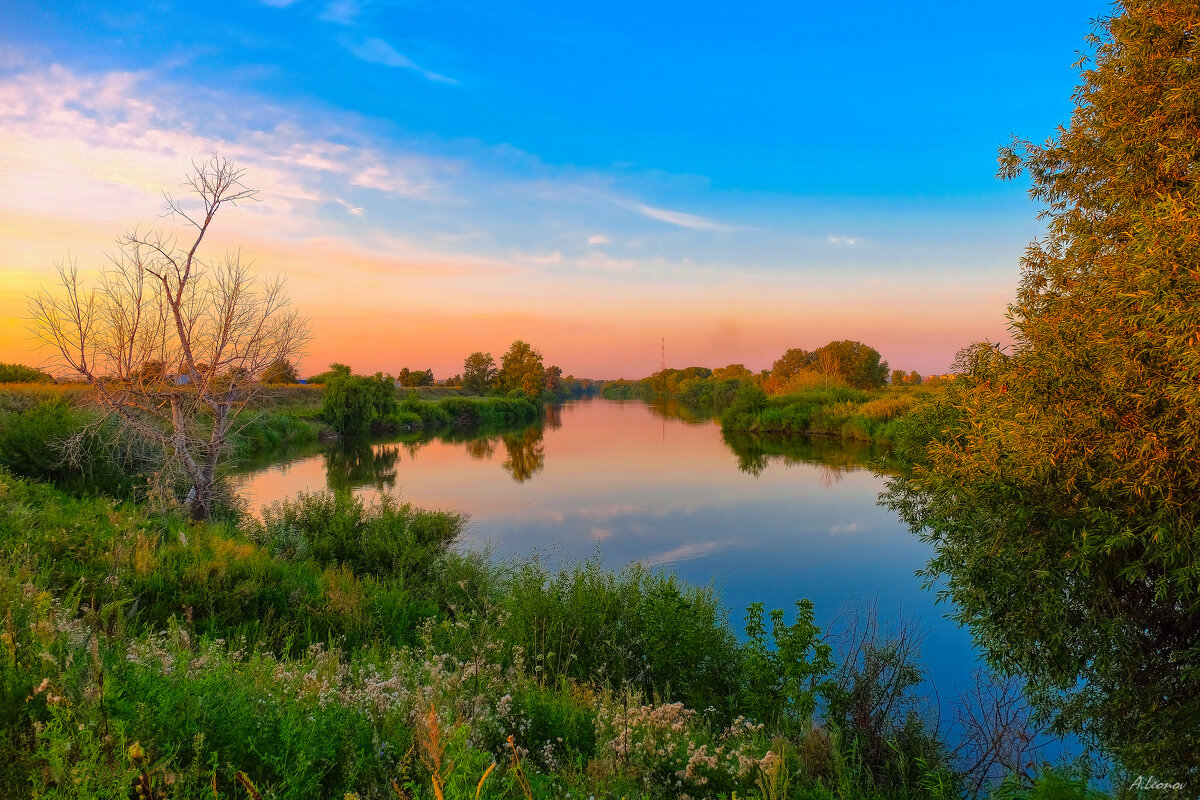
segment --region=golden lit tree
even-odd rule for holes
[[[964,350],[945,400],[925,413],[926,430],[936,437],[909,479],[892,485],[891,502],[938,547],[929,574],[943,581],[961,619],[971,625],[994,664],[1027,677],[1031,693],[1059,724],[1102,743],[1132,770],[1200,790],[1200,271],[1200,7],[1195,2],[1126,0],[1093,38],[1094,61],[1082,74],[1071,123],[1045,144],[1018,141],[1000,156],[1003,176],[1029,175],[1032,196],[1044,204],[1049,233],[1023,256],[1021,289],[1009,313],[1016,344],[1008,354],[986,343]]]

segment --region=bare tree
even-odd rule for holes
[[[56,368],[88,381],[102,410],[115,415],[132,431],[161,445],[169,460],[191,481],[184,502],[193,519],[206,519],[212,511],[219,461],[227,451],[239,412],[254,399],[262,371],[276,361],[298,357],[309,337],[307,320],[290,305],[280,280],[258,281],[236,251],[210,261],[200,255],[201,244],[220,208],[256,198],[258,192],[242,184],[244,170],[216,155],[194,166],[185,184],[203,207],[191,211],[165,191],[166,215],[195,229],[182,242],[170,233],[136,230],[118,239],[118,249],[93,285],[85,284],[74,261],[57,264],[58,284],[53,291],[44,289],[30,300],[31,330],[52,352],[51,361]]]
[[[840,364],[836,356],[826,348],[821,348],[814,355],[813,365],[815,369],[823,378],[823,388],[828,389],[835,379],[842,379]]]

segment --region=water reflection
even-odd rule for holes
[[[545,450],[543,442],[544,434],[541,426],[532,426],[518,434],[503,436],[503,442],[508,456],[502,466],[517,483],[523,483],[545,467]]]
[[[874,443],[813,436],[796,437],[777,434],[756,434],[745,432],[722,431],[722,439],[734,454],[741,471],[758,477],[772,462],[788,466],[803,464],[820,465],[828,479],[827,486],[837,482],[839,475],[847,471],[868,468],[883,452]]]
[[[684,404],[674,399],[664,399],[651,402],[648,406],[652,414],[663,419],[672,419],[681,421],[685,423],[699,425],[710,424],[720,415],[710,407],[696,406]]]
[[[483,436],[475,439],[469,440],[465,443],[465,450],[473,459],[480,460],[490,460],[496,451],[498,444],[499,438]]]
[[[761,600],[770,608],[790,608],[797,598],[812,598],[825,625],[848,598],[877,598],[885,614],[901,608],[935,624],[942,614],[913,574],[924,565],[930,551],[890,512],[875,504],[883,480],[867,467],[877,452],[867,444],[742,434],[724,436],[710,415],[675,404],[622,403],[598,399],[554,407],[543,424],[470,436],[459,433],[410,433],[370,445],[334,445],[244,474],[239,488],[252,509],[307,491],[351,489],[365,496],[384,491],[421,507],[457,510],[470,516],[463,548],[490,548],[497,558],[599,559],[613,568],[635,561],[669,568],[691,583],[717,585],[737,628],[748,603]],[[947,685],[969,676],[972,657],[966,632],[943,625],[926,640]]]
[[[323,453],[327,487],[334,491],[346,491],[362,487],[371,487],[377,490],[394,489],[397,476],[396,464],[401,448],[396,444],[374,444],[370,441],[349,439],[329,445]]]
[[[405,453],[408,461],[416,462],[423,450],[434,445],[461,444],[472,461],[491,462],[502,444],[505,458],[499,466],[518,484],[529,482],[546,467],[545,433],[563,428],[563,406],[548,406],[543,421],[512,432],[423,431],[407,432],[382,441],[367,439],[350,439],[265,454],[242,466],[242,472],[247,474],[317,456],[324,464],[325,487],[335,491],[369,488],[379,491],[396,489],[399,463]],[[720,437],[741,472],[759,477],[772,465],[788,467],[804,464],[815,467],[822,487],[831,488],[849,472],[872,467],[882,451],[871,443],[846,441],[824,437],[798,437],[740,432],[721,432]],[[670,401],[647,405],[637,401],[616,402],[596,400],[614,408],[629,405],[659,421],[655,437],[665,442],[668,423],[678,421],[690,427],[716,427],[711,412]],[[566,407],[582,407],[593,401],[585,400]]]

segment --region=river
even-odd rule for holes
[[[304,492],[346,487],[366,496],[385,490],[420,507],[460,510],[470,517],[463,548],[488,548],[497,559],[541,558],[550,563],[596,558],[614,569],[635,560],[673,571],[688,582],[715,585],[740,632],[745,606],[755,601],[791,612],[798,598],[813,600],[820,625],[838,627],[842,612],[874,602],[882,619],[909,617],[927,631],[923,651],[932,684],[943,699],[969,680],[977,659],[968,632],[943,619],[943,611],[916,575],[931,551],[888,510],[876,504],[885,479],[870,469],[871,449],[829,440],[764,440],[743,436],[726,442],[717,422],[676,409],[596,398],[550,408],[544,424],[511,434],[454,441],[380,441],[350,449],[336,444],[257,467],[237,479],[241,493],[253,509]]]

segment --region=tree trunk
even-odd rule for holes
[[[206,482],[202,480],[194,483],[189,491],[185,505],[192,520],[197,521],[205,521],[210,517],[215,493],[215,482],[211,480]]]

